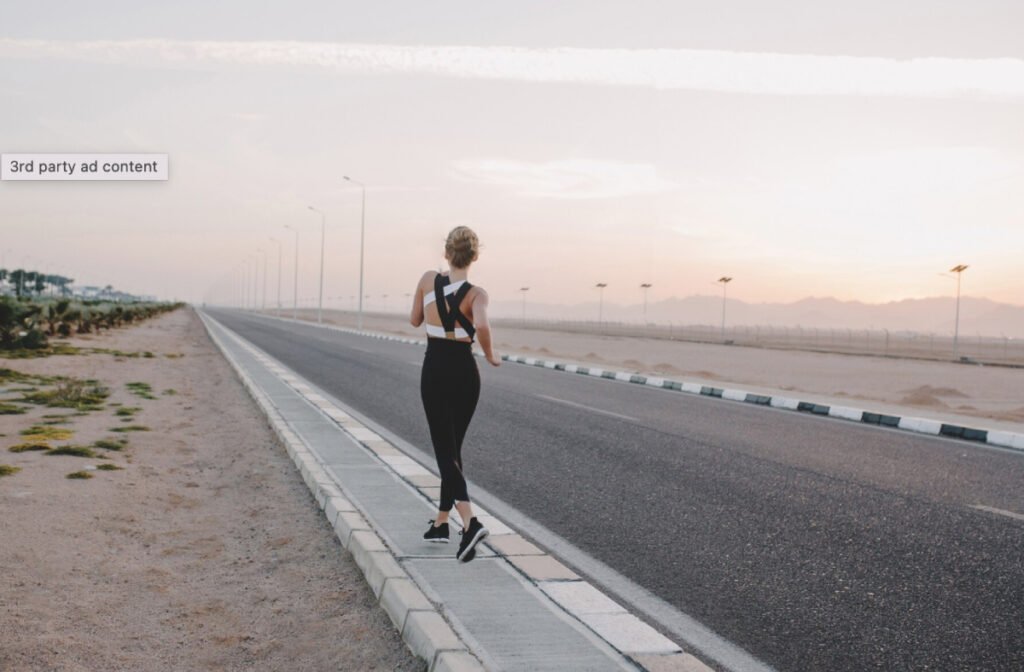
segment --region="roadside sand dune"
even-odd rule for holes
[[[58,421],[75,432],[69,443],[82,444],[116,436],[129,439],[124,450],[97,450],[105,459],[7,451],[22,440],[19,431],[62,409],[34,407],[25,415],[0,415],[0,462],[20,467],[22,471],[0,479],[0,596],[0,671],[39,670],[423,670],[423,665],[408,652],[346,551],[342,549],[284,451],[191,310],[183,309],[137,326],[73,340],[74,344],[155,353],[153,358],[100,354],[0,361],[0,366],[26,372],[96,378],[113,392],[102,410]],[[123,467],[121,471],[91,471],[91,480],[67,480],[67,473],[104,462]],[[127,382],[148,382],[154,399],[142,398],[125,387]],[[141,409],[123,423],[110,403]],[[148,426],[150,431],[110,432],[129,425]]]
[[[957,389],[946,387],[933,387],[929,385],[924,385],[916,388],[905,390],[908,394],[921,394],[939,397],[969,398],[969,396]]]

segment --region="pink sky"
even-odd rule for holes
[[[320,220],[307,205],[328,213],[326,294],[342,303],[357,292],[359,193],[341,178],[347,173],[367,184],[366,292],[398,302],[425,268],[438,265],[444,234],[459,223],[476,227],[486,247],[473,277],[501,300],[515,300],[525,284],[535,302],[572,303],[594,300],[593,284],[606,281],[609,302],[638,303],[640,282],[653,282],[650,299],[712,293],[721,274],[735,277],[729,294],[748,301],[789,301],[813,295],[874,302],[953,294],[956,282],[940,273],[965,262],[964,293],[1020,305],[1024,280],[1024,205],[1018,196],[1024,186],[1024,61],[1001,29],[1001,4],[981,7],[991,15],[967,36],[956,29],[971,17],[955,16],[939,27],[902,26],[889,39],[836,37],[841,26],[764,26],[779,44],[738,34],[709,12],[703,38],[695,27],[681,45],[627,30],[628,44],[610,39],[612,25],[593,23],[587,40],[567,29],[565,41],[515,43],[511,28],[500,36],[473,10],[460,19],[471,44],[438,23],[386,39],[385,22],[369,8],[334,39],[292,20],[231,28],[230,39],[189,33],[186,19],[199,8],[186,3],[167,17],[136,11],[117,34],[88,20],[42,24],[29,9],[4,16],[0,45],[0,152],[165,152],[170,155],[171,181],[145,184],[1,183],[0,188],[1,252],[8,267],[25,264],[132,291],[197,300],[234,293],[245,265],[268,254],[271,285],[276,278],[277,242],[283,243],[284,293],[291,297],[293,226],[300,227],[300,295],[316,296]],[[665,9],[636,19],[650,26],[679,17]]]

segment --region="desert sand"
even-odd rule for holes
[[[37,451],[10,453],[8,448],[25,440],[19,433],[47,415],[72,414],[71,410],[33,406],[23,415],[0,415],[0,462],[22,470],[0,479],[0,671],[32,670],[421,670],[425,667],[405,647],[347,552],[341,547],[284,450],[190,309],[182,309],[142,324],[102,334],[71,339],[72,344],[139,353],[150,351],[153,358],[97,354],[0,361],[0,366],[27,373],[95,378],[112,392],[101,410],[73,417],[47,419],[75,432],[71,438],[50,445],[87,445],[98,439],[128,439],[122,451],[95,449],[100,458],[49,455]],[[91,470],[89,480],[66,479],[68,473],[107,463],[123,470]],[[127,382],[148,382],[153,399],[143,398],[125,387]],[[125,421],[114,412],[125,407],[140,408]],[[111,428],[135,425],[150,429],[112,433]],[[7,401],[20,394],[0,394]]]

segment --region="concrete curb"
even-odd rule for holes
[[[1024,433],[1020,433],[965,426],[960,424],[910,416],[897,416],[880,412],[843,406],[831,405],[781,396],[768,396],[739,389],[714,387],[694,382],[681,381],[629,372],[535,358],[523,355],[504,354],[503,361],[603,379],[751,404],[767,406],[825,417],[990,445],[1001,448],[1024,452]],[[314,323],[307,321],[261,314],[262,317],[338,331],[350,334],[409,344],[424,345],[424,340],[396,336],[389,334]]]
[[[442,609],[435,607],[363,516],[327,474],[299,438],[286,427],[279,413],[238,365],[203,316],[208,332],[262,408],[299,468],[344,547],[348,549],[409,649],[429,663],[429,672],[481,670],[485,669],[444,618]],[[552,607],[562,610],[627,658],[637,669],[651,671],[711,672],[711,668],[607,596],[563,564],[528,541],[476,504],[477,516],[492,533],[484,544],[551,600]],[[274,370],[282,380],[320,409],[353,439],[430,501],[436,500],[438,478],[374,432],[365,427],[257,349],[232,334],[238,344]],[[390,340],[401,340],[387,335],[362,334]],[[458,524],[458,515],[453,513],[452,520]]]

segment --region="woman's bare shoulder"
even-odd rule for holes
[[[485,301],[488,300],[488,295],[485,289],[478,285],[473,285],[471,290],[473,294],[474,300],[481,298]]]
[[[426,270],[422,275],[419,281],[419,286],[433,286],[433,281],[435,276],[439,275],[438,271],[432,270]]]

